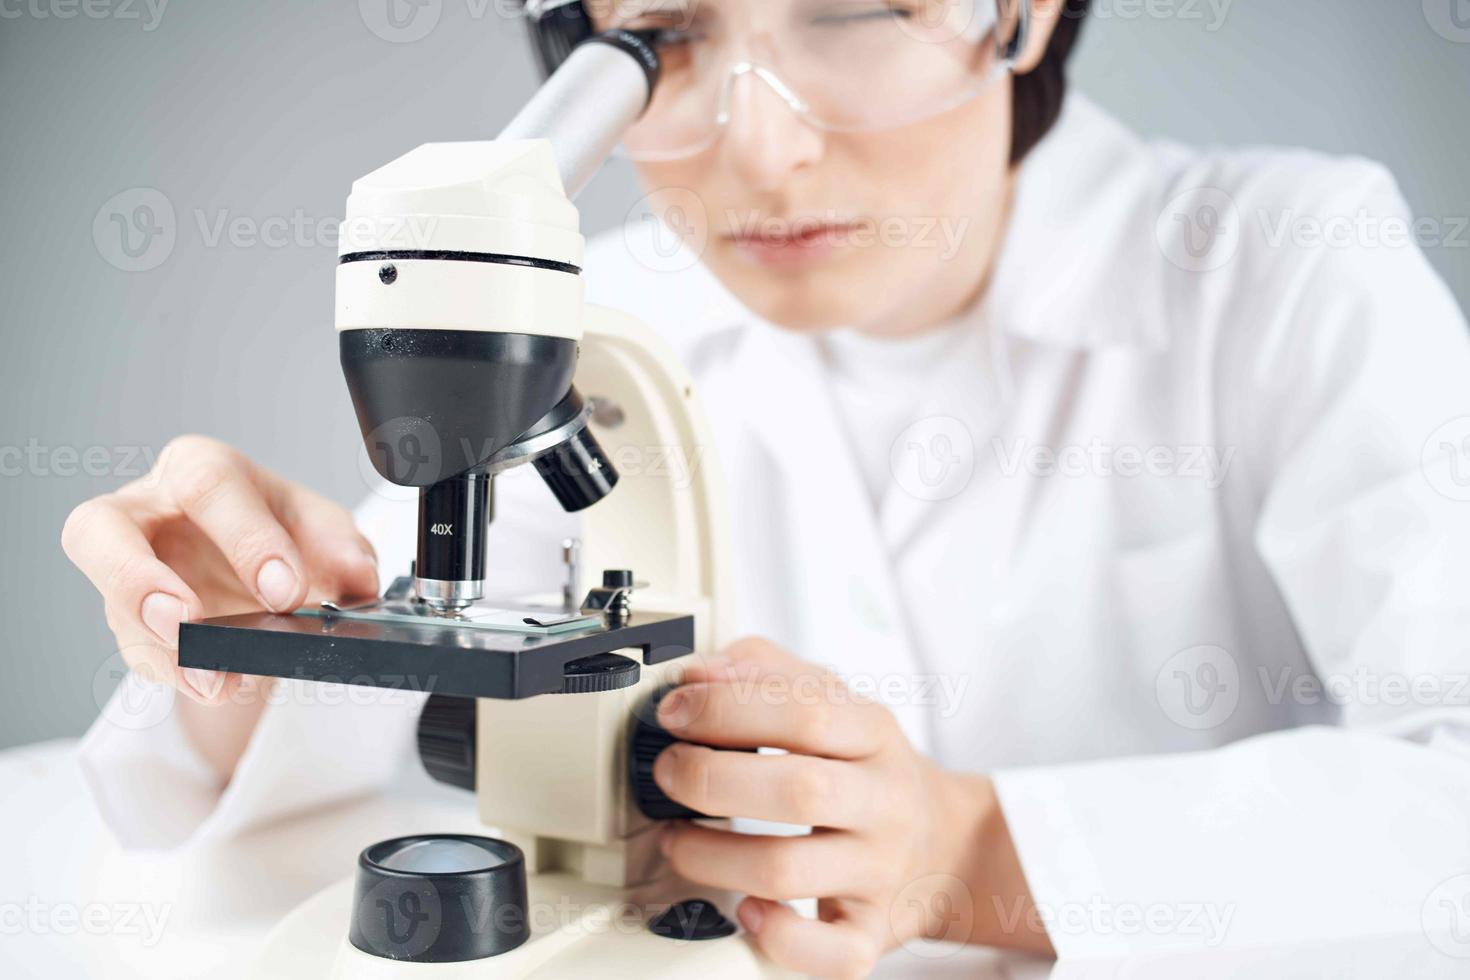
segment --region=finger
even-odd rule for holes
[[[767,673],[789,672],[800,666],[810,668],[810,664],[804,662],[778,645],[762,637],[744,637],[729,644],[716,655],[702,658],[691,658],[684,666],[682,682],[689,683],[704,681],[748,679]]]
[[[846,918],[828,922],[803,918],[790,908],[780,903],[753,897],[745,899],[737,909],[737,917],[759,951],[777,965],[797,973],[823,977],[844,978],[866,977],[875,968],[881,949],[878,928]]]
[[[365,598],[378,593],[378,560],[371,542],[358,530],[350,511],[300,485],[281,481],[276,508],[283,524],[301,549],[313,571],[313,585],[337,599]]]
[[[659,847],[672,868],[683,877],[706,886],[739,892],[775,900],[862,895],[881,872],[874,859],[875,850],[855,835],[838,831],[821,831],[797,837],[752,835],[682,823],[665,828]]]
[[[203,606],[197,595],[170,567],[161,561],[128,510],[114,498],[106,495],[86,502],[73,511],[62,530],[63,550],[102,594],[107,622],[129,667],[151,682],[171,685],[203,703],[221,703],[238,685],[238,676],[178,668],[177,651],[180,623],[202,616]]]
[[[281,613],[300,606],[306,595],[308,583],[300,551],[270,505],[258,481],[267,478],[234,449],[206,438],[188,437],[174,442],[162,462],[162,484],[181,511],[218,547],[241,581],[265,607]]]
[[[192,589],[169,566],[157,558],[154,549],[130,514],[113,497],[103,496],[86,502],[74,509],[63,527],[62,543],[65,553],[101,593],[115,632],[125,631],[140,641],[146,629],[147,642],[177,648],[179,623],[202,614],[202,603]]]
[[[765,674],[753,678],[684,684],[663,697],[657,711],[658,722],[671,733],[685,740],[729,748],[768,747],[783,748],[796,753],[850,760],[871,757],[890,741],[894,728],[892,716],[882,707],[855,696],[831,673],[812,667],[807,673]]]
[[[745,752],[722,751],[677,741],[660,753],[652,770],[656,784],[672,799],[706,815],[728,817],[740,817],[820,827],[857,828],[868,825],[882,801],[875,797],[875,781],[858,766],[828,759],[799,755],[761,755]]]

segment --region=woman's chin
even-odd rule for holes
[[[726,287],[751,311],[768,322],[800,333],[814,333],[845,326],[858,326],[879,317],[891,307],[897,283],[886,283],[883,269],[860,268],[869,263],[849,261],[799,269],[756,268],[741,257],[734,257],[734,262],[708,263]]]

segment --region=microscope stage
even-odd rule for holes
[[[299,611],[295,614],[247,613],[181,625],[179,663],[183,667],[480,698],[515,699],[567,690],[567,678],[584,659],[636,647],[642,651],[642,664],[653,665],[690,654],[694,646],[693,616],[634,612],[623,627],[609,627],[599,616],[562,618],[561,612],[527,625],[513,625],[514,612],[505,608],[473,611],[462,620],[404,613],[402,604],[386,600],[363,607]]]

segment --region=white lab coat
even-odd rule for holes
[[[1470,418],[1470,336],[1456,303],[1416,247],[1366,240],[1315,246],[1290,222],[1371,216],[1382,228],[1408,213],[1388,173],[1371,163],[1287,152],[1204,153],[1141,141],[1084,99],[1072,97],[1059,127],[1024,165],[1003,256],[974,319],[973,371],[935,388],[908,432],[872,434],[893,447],[895,486],[875,512],[841,430],[814,341],[757,321],[692,260],[661,255],[642,225],[593,242],[585,262],[590,300],[630,311],[664,333],[689,362],[712,421],[734,513],[738,626],[836,668],[890,703],[913,740],[948,768],[993,773],[1030,885],[1063,960],[1193,947],[1298,943],[1363,935],[1418,934],[1435,888],[1470,868],[1470,489],[1454,455]],[[156,847],[229,834],[262,819],[384,784],[410,747],[416,700],[312,697],[270,707],[231,784],[220,797],[168,718],[148,726],[96,723],[81,756],[104,813],[125,841]],[[558,541],[577,526],[530,476],[504,479],[489,548],[493,590],[556,589],[561,577]],[[372,495],[358,513],[390,576],[405,571],[413,549],[413,505],[389,491]],[[1200,235],[1214,216],[1224,224],[1212,250]]]

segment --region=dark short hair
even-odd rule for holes
[[[1012,106],[1013,128],[1010,161],[1013,166],[1018,165],[1054,126],[1060,114],[1067,86],[1066,65],[1079,36],[1082,24],[1088,12],[1092,0],[1064,0],[1062,11],[1043,58],[1032,72],[1014,77]]]

